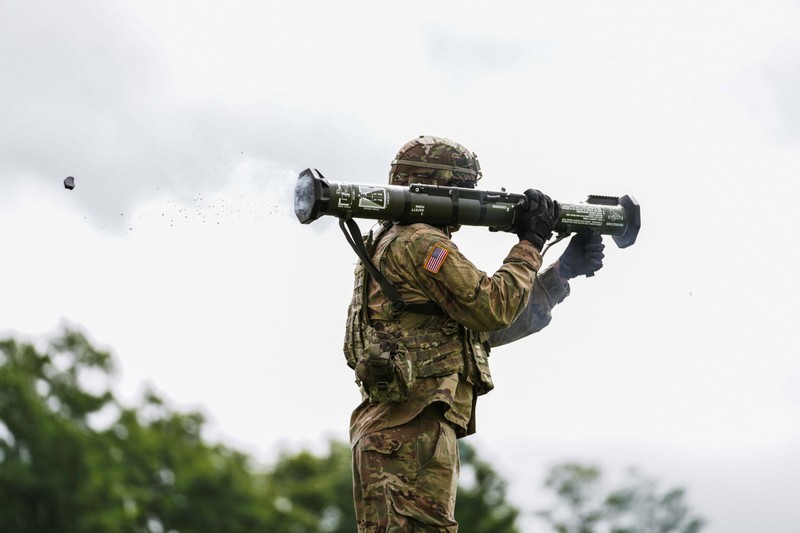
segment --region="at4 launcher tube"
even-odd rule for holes
[[[314,169],[306,169],[299,176],[295,187],[294,204],[295,213],[300,223],[307,224],[325,215],[347,218],[362,218],[407,223],[425,223],[437,226],[483,226],[495,231],[513,232],[515,218],[526,207],[527,199],[523,194],[421,184],[412,184],[408,186],[382,185],[330,182]],[[557,202],[559,212],[554,231],[562,236],[588,229],[604,235],[611,235],[618,247],[623,248],[634,244],[640,227],[640,206],[633,197],[626,195],[621,197],[607,196],[589,196],[586,202],[574,203]]]

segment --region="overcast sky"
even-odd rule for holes
[[[492,353],[496,389],[479,403],[476,446],[510,480],[513,501],[531,511],[547,501],[539,486],[550,463],[570,459],[596,462],[615,473],[633,464],[668,485],[685,486],[690,503],[710,520],[709,533],[794,532],[800,521],[800,366],[796,338],[800,284],[795,275],[795,230],[800,186],[800,7],[797,1],[431,2],[375,3],[359,2],[33,1],[0,3],[0,335],[41,341],[67,325],[80,328],[119,360],[118,392],[131,403],[150,385],[181,409],[201,409],[210,419],[209,434],[268,462],[282,446],[319,446],[327,437],[345,438],[350,414],[359,397],[340,349],[355,257],[332,219],[301,226],[292,213],[291,192],[299,171],[314,166],[331,180],[382,183],[399,146],[421,133],[452,138],[478,153],[484,172],[483,189],[541,189],[559,201],[576,202],[589,194],[634,195],[642,205],[642,229],[636,246],[619,251],[609,239],[605,268],[592,279],[579,278],[546,331]],[[517,238],[467,227],[455,239],[467,257],[491,274]],[[545,531],[535,520],[525,520],[525,533]],[[554,261],[564,245],[551,249],[544,262]],[[67,175],[75,176],[75,190],[61,186]]]

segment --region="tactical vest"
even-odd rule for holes
[[[353,295],[348,310],[344,347],[344,352],[348,365],[358,373],[364,369],[365,361],[377,352],[395,360],[400,382],[399,391],[383,394],[374,387],[364,386],[371,401],[403,401],[412,386],[415,379],[450,375],[456,373],[473,384],[478,395],[486,393],[494,388],[488,364],[489,345],[487,341],[488,334],[472,332],[448,317],[436,328],[416,329],[407,332],[401,331],[393,335],[378,331],[368,322],[367,287],[368,273],[359,260],[356,268]],[[376,245],[371,238],[367,240],[367,247],[374,263],[379,270],[383,255],[398,235],[399,230],[384,232],[382,226],[375,238]],[[384,294],[383,309],[388,316],[398,317],[402,311],[396,311]],[[393,352],[385,351],[390,344]],[[364,385],[361,379],[357,379],[358,385]]]

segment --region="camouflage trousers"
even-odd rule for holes
[[[355,507],[359,533],[413,532],[418,533],[455,533],[459,529],[454,517],[455,498],[459,471],[459,459],[455,431],[438,409],[429,408],[416,418],[404,425],[367,434],[356,443],[353,450],[353,480]]]

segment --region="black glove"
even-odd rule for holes
[[[562,278],[569,279],[582,275],[591,276],[603,266],[604,250],[605,246],[600,235],[590,231],[584,231],[578,233],[572,237],[566,249],[559,259],[559,272]]]
[[[528,203],[526,208],[515,223],[515,229],[519,239],[531,242],[540,252],[546,241],[551,238],[558,211],[557,204],[549,197],[538,190],[528,189],[525,193]]]

